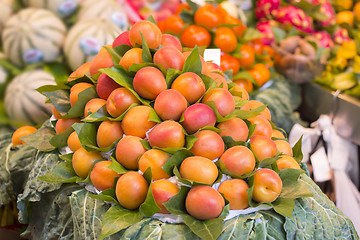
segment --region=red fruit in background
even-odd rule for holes
[[[100,98],[107,100],[112,91],[113,91],[121,86],[108,76],[106,74],[102,73],[99,77],[97,83],[96,89],[98,94]]]
[[[128,45],[132,47],[133,47],[133,46],[130,41],[129,36],[129,31],[126,31],[122,33],[113,41],[112,46],[113,48],[120,45]]]

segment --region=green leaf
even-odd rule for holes
[[[143,61],[143,62],[148,63],[146,62],[151,63],[153,62],[152,60],[152,56],[151,54],[148,46],[146,40],[141,32],[140,33],[142,41],[142,53],[141,57]]]
[[[239,146],[237,145],[245,146],[245,142],[241,141],[234,141],[232,137],[230,136],[226,136],[222,137],[222,138],[226,147],[226,149],[228,149],[234,146]]]
[[[335,75],[334,79],[331,85],[331,86],[333,89],[346,90],[351,88],[357,85],[357,81],[356,76],[352,73],[345,72],[343,73],[342,73]]]
[[[194,24],[194,17],[193,12],[190,11],[186,9],[183,9],[180,13],[179,15],[183,22],[185,22],[189,24]]]
[[[176,69],[174,69],[168,68],[167,71],[166,75],[166,79],[167,87],[170,89],[173,82],[181,73],[182,72]]]
[[[127,51],[131,49],[131,46],[127,45],[128,44],[124,44],[114,47],[115,48],[104,46],[105,50],[106,49],[110,55],[114,64],[119,64],[120,61],[122,57]]]
[[[122,207],[116,206],[112,206],[105,214],[103,217],[102,222],[102,231],[99,239],[103,239],[124,229],[138,222],[143,218],[142,214],[138,211],[133,211],[121,208]]]
[[[48,63],[44,65],[43,69],[47,72],[54,76],[56,84],[60,86],[64,86],[64,83],[66,83],[69,75],[70,74],[68,68],[64,64],[56,62],[52,62],[54,63]]]
[[[197,45],[192,51],[190,55],[187,58],[183,66],[183,73],[188,72],[193,72],[199,75],[201,75],[202,67],[201,59],[200,58],[199,53]]]
[[[140,140],[140,141],[145,149],[148,150],[152,149],[152,147],[151,147],[149,142],[145,140]]]
[[[180,190],[176,195],[171,198],[166,202],[163,204],[168,211],[173,214],[178,215],[183,215],[187,213],[185,206],[185,200],[187,195],[190,190],[190,188],[185,186],[181,186]]]
[[[72,162],[72,158],[74,153],[67,153],[69,154],[59,155],[59,158],[65,161],[66,162],[70,162],[71,163]]]
[[[83,147],[88,151],[92,151],[94,150],[93,147],[97,147],[96,138],[97,132],[97,128],[94,124],[88,123],[75,123],[72,127],[76,132],[78,136],[80,142],[82,146]]]
[[[129,73],[133,76],[141,69],[145,67],[154,67],[158,69],[165,75],[166,75],[166,71],[164,66],[150,62],[146,62],[144,63],[134,64],[129,67]]]
[[[162,167],[163,170],[170,176],[172,176],[174,167],[175,167],[179,168],[183,160],[188,157],[193,156],[193,153],[190,151],[186,149],[181,150],[177,151],[171,156],[171,157],[167,159],[165,163]]]
[[[70,128],[65,131],[59,134],[54,135],[50,140],[50,144],[55,147],[58,148],[67,146],[67,140],[69,136],[74,130],[73,128]]]
[[[97,97],[97,93],[96,92],[95,87],[90,87],[80,92],[78,96],[78,99],[74,105],[70,108],[68,112],[63,118],[75,118],[84,116],[84,110],[86,103],[92,99]]]
[[[283,185],[283,187],[280,196],[282,198],[294,199],[302,197],[307,197],[312,196],[311,192],[299,179],[300,176],[304,171],[300,169],[293,169],[289,168],[287,169],[283,169],[279,171],[279,175],[282,181]]]
[[[241,39],[241,43],[242,42],[246,43],[255,39],[257,39],[263,37],[263,34],[256,29],[254,28],[249,28],[245,30],[244,34]]]
[[[250,139],[254,133],[255,132],[256,124],[252,124],[249,126],[249,130],[248,139]]]
[[[112,162],[110,166],[108,168],[114,171],[119,174],[124,174],[130,171],[128,170],[121,165],[114,157],[111,157]]]
[[[83,82],[91,84],[95,84],[96,82],[96,80],[91,77],[89,73],[88,73],[84,75],[79,77],[74,77],[70,82],[66,82],[65,85],[69,87],[71,87],[79,83],[83,83]]]
[[[110,191],[114,191],[114,188],[112,188],[101,192],[100,194],[90,194],[89,197],[91,197],[91,198],[99,200],[108,202],[112,202],[118,204],[118,201],[116,200],[116,196],[113,196],[107,193],[107,191],[112,190]]]
[[[274,34],[275,40],[277,44],[279,44],[281,40],[285,39],[286,37],[286,33],[283,29],[276,27],[271,27]]]
[[[150,15],[147,19],[147,21],[149,21],[156,25],[156,22],[152,15]]]
[[[220,235],[223,229],[223,219],[221,218],[217,218],[204,221],[201,221],[194,218],[188,215],[184,215],[184,223],[198,236],[203,239],[208,240],[213,240],[217,239]]]
[[[201,6],[196,3],[190,0],[186,0],[186,2],[194,13],[195,13],[200,7]]]
[[[96,112],[89,114],[88,115],[86,118],[82,119],[83,122],[101,122],[105,121],[109,119],[109,117],[106,113],[105,115],[104,107],[101,108],[96,111]]]
[[[149,116],[148,121],[156,122],[157,123],[161,123],[162,121],[153,108],[151,108]]]
[[[259,167],[262,168],[268,167],[272,165],[274,163],[279,159],[281,158],[279,157],[275,157],[271,158],[268,158],[264,159],[260,162]]]
[[[37,178],[40,180],[50,183],[72,183],[83,180],[81,178],[77,176],[72,166],[72,162],[62,162],[56,166],[51,172]]]
[[[300,165],[300,161],[301,162],[303,158],[302,147],[302,137],[304,136],[301,136],[299,140],[297,142],[292,149],[293,153],[293,157]]]
[[[147,195],[145,200],[144,203],[141,204],[138,211],[146,217],[150,217],[162,209],[156,204],[152,191],[152,178],[151,171],[150,167],[145,171],[144,175],[146,173],[150,175],[150,186],[149,184]]]
[[[46,127],[43,127],[39,129],[35,133],[19,138],[22,140],[27,144],[41,151],[48,152],[55,150],[55,147],[50,144],[50,140],[52,139],[55,134],[55,133],[54,129]]]
[[[61,89],[53,91],[49,91],[49,90],[53,90],[57,88],[51,89],[51,88],[47,86],[43,86],[42,88],[39,88],[36,90],[40,92],[43,91],[42,94],[46,96],[51,102],[55,107],[58,112],[63,116],[67,114],[67,113],[71,107],[70,102],[70,98],[69,91],[67,90],[63,90]]]
[[[275,211],[280,214],[288,217],[293,218],[292,213],[294,209],[295,204],[294,199],[287,199],[279,198],[273,202],[272,205]]]

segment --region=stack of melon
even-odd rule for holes
[[[48,176],[40,178],[46,180],[61,172],[64,182],[91,182],[100,194],[97,198],[116,203],[103,218],[103,237],[121,230],[120,225],[110,223],[124,214],[133,216],[125,227],[145,217],[149,217],[159,213],[181,215],[185,220],[191,216],[191,220],[206,224],[221,224],[229,210],[239,210],[264,204],[271,206],[279,213],[290,215],[292,210],[288,203],[301,195],[289,193],[289,187],[296,187],[301,173],[298,156],[293,156],[293,151],[283,134],[272,125],[270,111],[259,101],[249,101],[248,92],[230,81],[216,64],[207,62],[200,56],[196,47],[190,52],[182,52],[182,46],[176,37],[162,33],[156,25],[149,21],[138,21],[130,30],[119,35],[111,46],[105,46],[90,64],[83,65],[70,76],[65,86],[44,90],[44,94],[51,100],[56,121],[55,126],[56,135],[49,142],[57,147],[69,147],[70,152],[60,157],[65,160]]]

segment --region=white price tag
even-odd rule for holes
[[[219,49],[205,49],[204,54],[204,58],[205,62],[212,62],[220,66],[220,64],[221,50]]]
[[[314,154],[310,156],[311,164],[312,162],[314,179],[317,182],[322,182],[327,181],[331,179],[331,170],[326,153],[324,147],[320,147]]]

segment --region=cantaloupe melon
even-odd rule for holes
[[[4,67],[0,65],[0,99],[4,99],[3,98],[5,91],[5,89],[10,77],[9,78],[9,73]],[[0,52],[0,59],[4,59],[7,57],[3,54],[5,53]]]
[[[38,8],[42,8],[50,10],[58,16],[62,18],[68,17],[69,16],[73,14],[78,6],[79,1],[81,0],[23,0],[25,6],[27,7]]]
[[[112,44],[113,40],[122,32],[117,25],[106,19],[90,19],[76,23],[70,30],[65,40],[64,51],[68,64],[74,72],[81,64],[91,61],[98,52],[103,45],[107,45]]]
[[[124,11],[121,5],[115,0],[85,0],[80,3],[80,10],[78,14],[78,21],[94,18],[100,18],[107,19],[111,21],[117,25],[122,31],[127,31],[129,24],[127,16]]]
[[[50,62],[56,59],[59,55],[65,36],[66,28],[62,21],[50,11],[45,9],[28,8],[21,11],[11,17],[6,23],[2,35],[3,49],[8,59],[13,63],[19,66],[24,66],[28,64],[42,62]]]
[[[42,123],[51,116],[51,104],[45,104],[46,97],[34,90],[44,85],[56,85],[54,78],[52,75],[42,70],[31,70],[23,73],[14,78],[9,84],[6,89],[4,103],[6,111],[10,119],[16,122],[28,125],[37,125]]]
[[[14,10],[14,0],[0,0],[0,7],[1,11],[0,18],[0,32],[2,31],[5,23],[12,14],[13,14]]]

